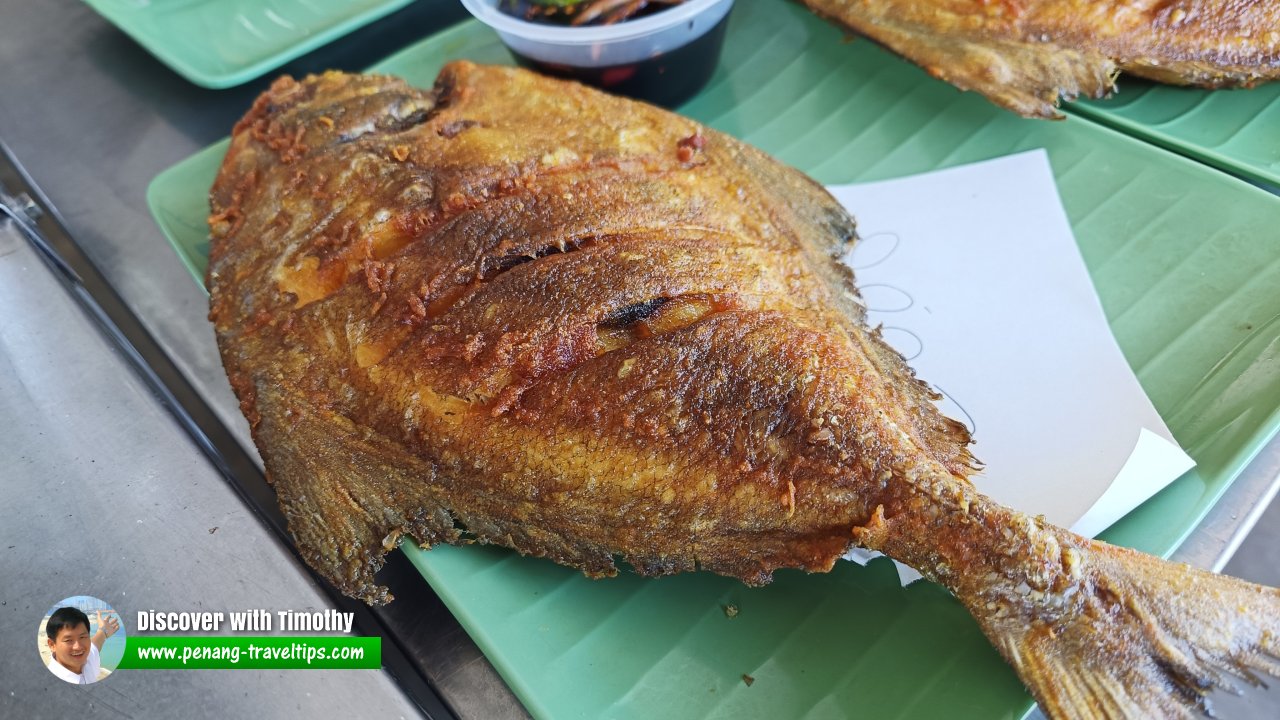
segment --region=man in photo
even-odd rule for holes
[[[61,607],[54,611],[49,618],[46,625],[47,642],[52,656],[48,666],[51,672],[64,681],[75,684],[88,684],[98,681],[101,669],[100,650],[106,639],[119,630],[119,621],[110,615],[104,620],[101,609],[96,612],[97,630],[90,638],[90,620],[85,613],[75,607]]]

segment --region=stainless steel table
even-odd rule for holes
[[[0,222],[0,402],[5,424],[0,440],[8,499],[0,532],[3,591],[0,608],[1,677],[0,716],[15,718],[70,717],[89,711],[120,717],[231,717],[311,715],[410,717],[418,712],[387,674],[332,671],[209,673],[174,671],[128,672],[74,693],[42,666],[34,646],[40,619],[53,603],[81,592],[103,598],[124,615],[126,630],[133,628],[133,612],[140,609],[323,608],[327,599],[304,574],[292,568],[288,549],[268,534],[114,348],[60,284],[12,222]]]
[[[413,716],[486,718],[525,717],[524,711],[469,638],[413,569],[397,553],[380,576],[400,598],[387,608],[366,615],[359,632],[384,634],[384,655],[399,655],[394,678],[387,673],[272,673],[253,680],[254,673],[131,673],[50,703],[53,677],[33,661],[35,626],[48,605],[69,594],[104,592],[125,611],[326,607],[335,603],[274,531],[280,515],[250,510],[265,488],[231,488],[162,407],[151,386],[141,384],[92,323],[78,316],[73,301],[5,220],[0,260],[23,267],[0,280],[7,284],[0,308],[14,346],[0,345],[0,445],[7,500],[0,513],[0,640],[8,651],[0,662],[0,717],[61,717],[86,708],[134,717],[318,716],[381,717]],[[273,76],[227,91],[204,90],[177,76],[79,1],[51,0],[36,3],[0,1],[0,137],[48,197],[69,234],[184,379],[205,394],[207,409],[229,428],[228,436],[247,445],[247,429],[226,386],[207,320],[207,300],[165,244],[145,208],[144,189],[157,172],[221,137]],[[330,68],[357,70],[464,17],[458,3],[441,0],[413,5],[280,69],[298,75]],[[83,533],[106,554],[72,558],[64,574],[46,574],[37,558],[54,537]],[[45,437],[62,437],[72,417],[84,443],[42,444]],[[44,331],[40,354],[18,354],[21,345]],[[86,525],[79,519],[107,499],[103,521]],[[71,503],[62,515],[43,508],[65,494]],[[112,369],[81,378],[84,364]],[[70,362],[85,351],[98,362]],[[130,609],[131,596],[148,607]],[[7,477],[19,457],[17,478]],[[50,483],[60,492],[37,492]],[[33,386],[53,394],[33,395]]]
[[[206,298],[168,248],[145,208],[144,190],[156,173],[224,135],[270,78],[227,91],[203,90],[184,81],[77,0],[0,0],[0,136],[44,193],[67,231],[61,252],[82,255],[100,270],[104,286],[121,301],[115,309],[137,319],[137,331],[152,342],[146,364],[169,367],[173,374],[139,372],[67,292],[66,274],[52,271],[9,221],[0,220],[0,446],[7,501],[0,508],[0,645],[0,717],[60,716],[84,711],[133,717],[330,714],[483,718],[523,717],[524,711],[450,614],[403,559],[393,559],[381,577],[401,598],[384,610],[363,611],[361,633],[383,633],[392,660],[387,673],[132,673],[74,694],[49,692],[55,679],[34,662],[30,636],[47,604],[79,592],[108,594],[125,609],[321,608],[337,602],[291,553],[261,487],[226,482],[225,474],[253,475],[255,456],[247,452],[247,430],[225,383],[206,316]],[[296,74],[331,68],[358,70],[464,16],[455,0],[423,0],[281,69]],[[1176,556],[1200,566],[1221,568],[1276,490],[1280,471],[1280,442],[1270,444]],[[180,401],[162,388],[170,381],[182,385],[226,436],[192,442],[164,405]],[[1277,717],[1280,692],[1232,702],[1227,717]],[[238,445],[242,457],[212,464],[201,451]],[[65,537],[84,537],[84,553],[53,549]],[[56,235],[58,222],[46,217],[43,225]],[[129,608],[132,597],[149,607]]]

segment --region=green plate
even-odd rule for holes
[[[1114,333],[1156,406],[1199,466],[1108,531],[1110,540],[1166,554],[1189,532],[1280,423],[1280,199],[1224,174],[1077,117],[1056,123],[1021,120],[972,94],[961,94],[867,42],[844,43],[839,32],[792,3],[757,0],[736,5],[720,67],[708,88],[681,111],[759,146],[827,183],[884,179],[1041,147],[1047,148],[1065,206]],[[1029,696],[959,605],[938,588],[923,582],[902,590],[890,563],[877,561],[864,568],[845,562],[825,576],[781,571],[772,585],[759,590],[703,573],[644,581],[632,575],[596,582],[551,563],[488,547],[438,548],[427,552],[405,545],[406,552],[534,715],[544,718],[756,717],[1017,718],[1030,708]],[[165,233],[197,278],[206,259],[205,196],[226,146],[220,143],[164,172],[150,185],[148,202]],[[491,32],[470,21],[407,49],[373,68],[426,86],[447,58],[511,62]],[[741,610],[733,619],[722,610],[730,603]]]
[[[1164,146],[1248,179],[1280,187],[1280,81],[1252,89],[1206,90],[1159,85],[1122,75],[1120,92],[1106,101],[1083,101],[1070,104],[1067,109],[1138,137]]]
[[[412,0],[85,0],[86,3],[175,71],[197,85],[221,89],[247,82],[297,57],[409,4]]]

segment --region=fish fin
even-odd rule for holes
[[[454,518],[435,488],[433,468],[384,437],[302,397],[282,390],[277,384],[257,384],[257,409],[261,418],[253,432],[297,548],[306,563],[345,594],[378,606],[394,599],[386,587],[376,583],[374,577],[403,534],[422,544],[456,542],[461,531],[455,528]]]
[[[961,89],[976,91],[995,103],[1026,117],[1062,118],[1057,109],[1059,99],[1073,100],[1079,97],[1104,98],[1114,90],[1118,69],[1114,61],[1095,48],[1074,46],[1049,39],[1021,39],[1012,34],[1001,38],[993,33],[971,32],[963,19],[952,18],[953,28],[919,25],[893,11],[895,6],[846,0],[805,0],[806,4],[818,15],[882,44],[925,69],[928,73]]]
[[[903,426],[908,427],[922,449],[948,470],[955,477],[966,478],[981,468],[981,463],[974,457],[969,449],[972,438],[966,426],[942,413],[934,402],[944,399],[942,395],[920,379],[902,356],[882,339],[881,328],[877,328],[859,339],[866,356],[887,379],[887,384],[900,390],[899,402],[905,409]]]
[[[486,543],[512,548],[522,554],[550,558],[560,564],[578,568],[591,577],[613,576],[617,571],[610,550],[541,530],[536,522],[529,523],[492,510],[488,487],[482,483],[457,483],[435,465],[411,453],[405,446],[299,393],[282,388],[279,383],[259,382],[256,386],[254,436],[297,548],[304,561],[343,593],[377,606],[394,600],[388,589],[375,581],[375,575],[403,535],[425,547],[441,544]],[[646,569],[658,567],[647,560]]]
[[[1076,592],[1046,594],[1043,600],[1023,585],[1010,606],[989,595],[972,609],[990,639],[1015,669],[1050,718],[1193,718],[1211,712],[1208,693],[1216,688],[1238,693],[1238,682],[1261,685],[1258,673],[1280,676],[1280,590],[1166,561],[1135,551],[1064,534],[1063,547],[1072,547]],[[1031,608],[1030,615],[1015,611],[1019,601]]]

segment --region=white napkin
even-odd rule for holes
[[[973,451],[986,468],[972,479],[980,490],[997,501],[1093,537],[1195,465],[1175,441],[1136,378],[1113,337],[1064,212],[1045,151],[1039,150],[896,180],[828,188],[857,219],[861,240],[845,260],[854,268],[873,325],[883,324],[885,339],[907,357],[919,376],[945,395],[941,410],[968,426],[975,440]],[[898,565],[904,585],[920,576],[914,570]],[[848,557],[864,564],[873,554],[854,550]]]

